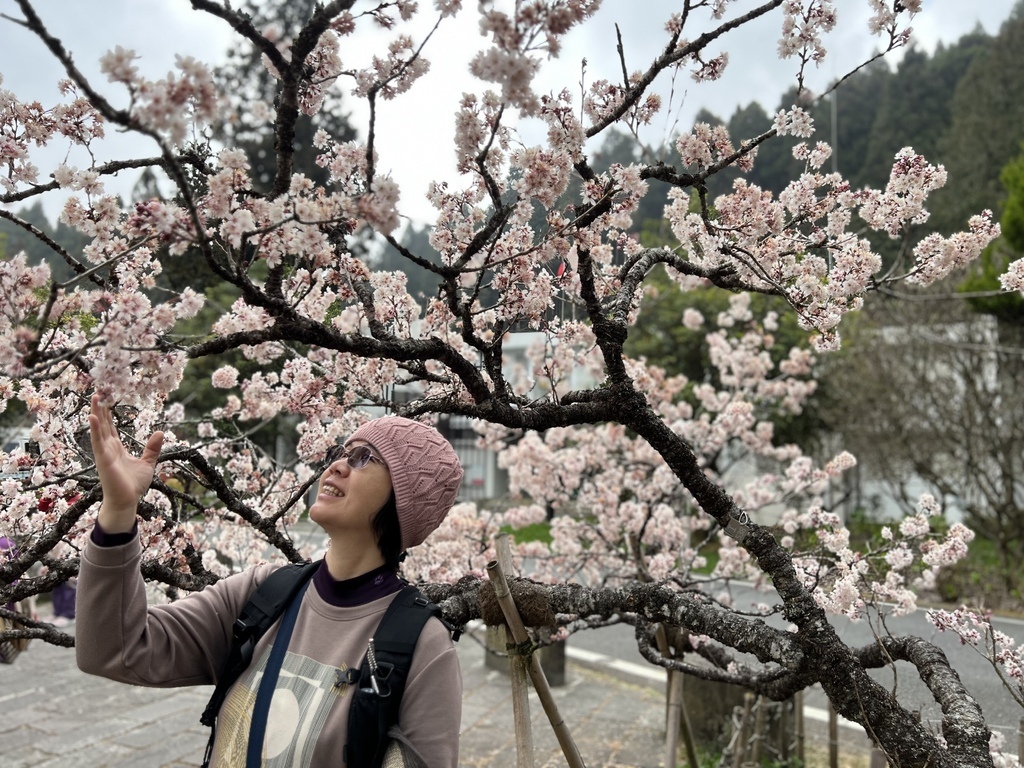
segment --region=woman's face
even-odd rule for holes
[[[310,509],[310,518],[319,525],[331,536],[368,536],[373,540],[372,519],[388,500],[392,490],[390,475],[382,461],[371,461],[359,469],[353,469],[346,458],[342,457],[330,464],[320,478],[317,497]],[[367,443],[361,441],[355,441],[346,445],[347,450]],[[373,450],[373,455],[379,459],[379,455]]]

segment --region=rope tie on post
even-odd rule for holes
[[[511,642],[506,644],[506,649],[509,655],[521,656],[529,661],[537,647],[532,641],[527,640],[520,643]]]

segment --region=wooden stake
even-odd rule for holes
[[[781,705],[779,721],[779,757],[781,761],[788,762],[790,745],[789,740],[789,709],[786,701],[782,701]]]
[[[678,740],[681,733],[686,750],[688,766],[699,766],[692,730],[684,702],[684,673],[668,669],[668,701],[666,733],[666,767],[675,768],[678,752]],[[659,624],[655,632],[655,641],[662,656],[666,658],[672,657],[672,653],[664,625]]]
[[[530,712],[527,661],[525,657],[517,653],[508,653],[513,710],[513,716],[516,739],[516,768],[534,768],[534,744],[532,736],[532,725]],[[495,538],[498,559],[504,571],[512,573],[511,554],[507,533],[499,533]],[[501,648],[507,649],[512,638],[504,625],[495,628]]]
[[[678,745],[678,739],[682,717],[682,673],[675,670],[667,670],[668,678],[668,705],[666,731],[666,743],[665,764],[666,768],[673,768],[677,765]]]
[[[753,704],[755,696],[748,691],[744,696],[743,710],[737,742],[733,760],[733,768],[741,768],[746,759],[747,751],[747,743],[749,738],[750,728],[749,723]]]
[[[766,700],[762,696],[758,696],[755,705],[756,710],[755,713],[753,739],[750,761],[760,766],[761,761],[767,704]]]
[[[570,768],[586,768],[566,725],[560,715],[549,686],[536,654],[530,654],[527,668],[532,682]],[[494,586],[497,599],[511,631],[515,644],[524,645],[529,642],[529,636],[510,592],[503,568],[497,559],[487,564],[488,575]]]
[[[796,721],[795,725],[796,735],[796,755],[799,765],[805,765],[805,727],[803,703],[803,691],[797,691],[795,698],[795,715]]]
[[[681,721],[680,721],[682,736],[687,755],[688,764],[694,767],[699,766],[699,760],[697,755],[695,741],[692,728],[685,703],[685,674],[681,672],[676,673],[680,680],[679,687],[680,691],[681,713]]]
[[[836,712],[830,701],[828,712],[828,740],[829,762],[830,768],[838,768],[838,717]]]

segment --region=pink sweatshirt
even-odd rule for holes
[[[81,670],[125,683],[156,687],[214,684],[230,643],[232,625],[252,592],[277,566],[260,566],[222,580],[171,604],[148,606],[140,570],[141,548],[137,537],[123,546],[101,547],[90,541],[83,552],[78,584],[76,642],[77,663]],[[339,607],[325,602],[312,582],[304,597],[272,701],[264,745],[264,767],[341,768],[352,692],[344,680],[344,670],[360,667],[369,638],[395,594],[359,606]],[[463,681],[456,652],[446,627],[432,618],[420,634],[400,711],[399,725],[430,768],[457,767]],[[250,718],[261,675],[276,634],[276,625],[258,643],[250,667],[230,690],[220,712],[212,768],[244,768]]]

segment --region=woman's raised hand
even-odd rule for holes
[[[108,533],[118,533],[130,531],[134,526],[138,502],[151,484],[164,437],[163,432],[157,431],[150,436],[140,457],[135,457],[126,450],[115,427],[111,410],[100,403],[99,396],[94,394],[91,401],[91,410],[89,419],[91,444],[103,493],[103,499],[98,518],[101,528]]]

